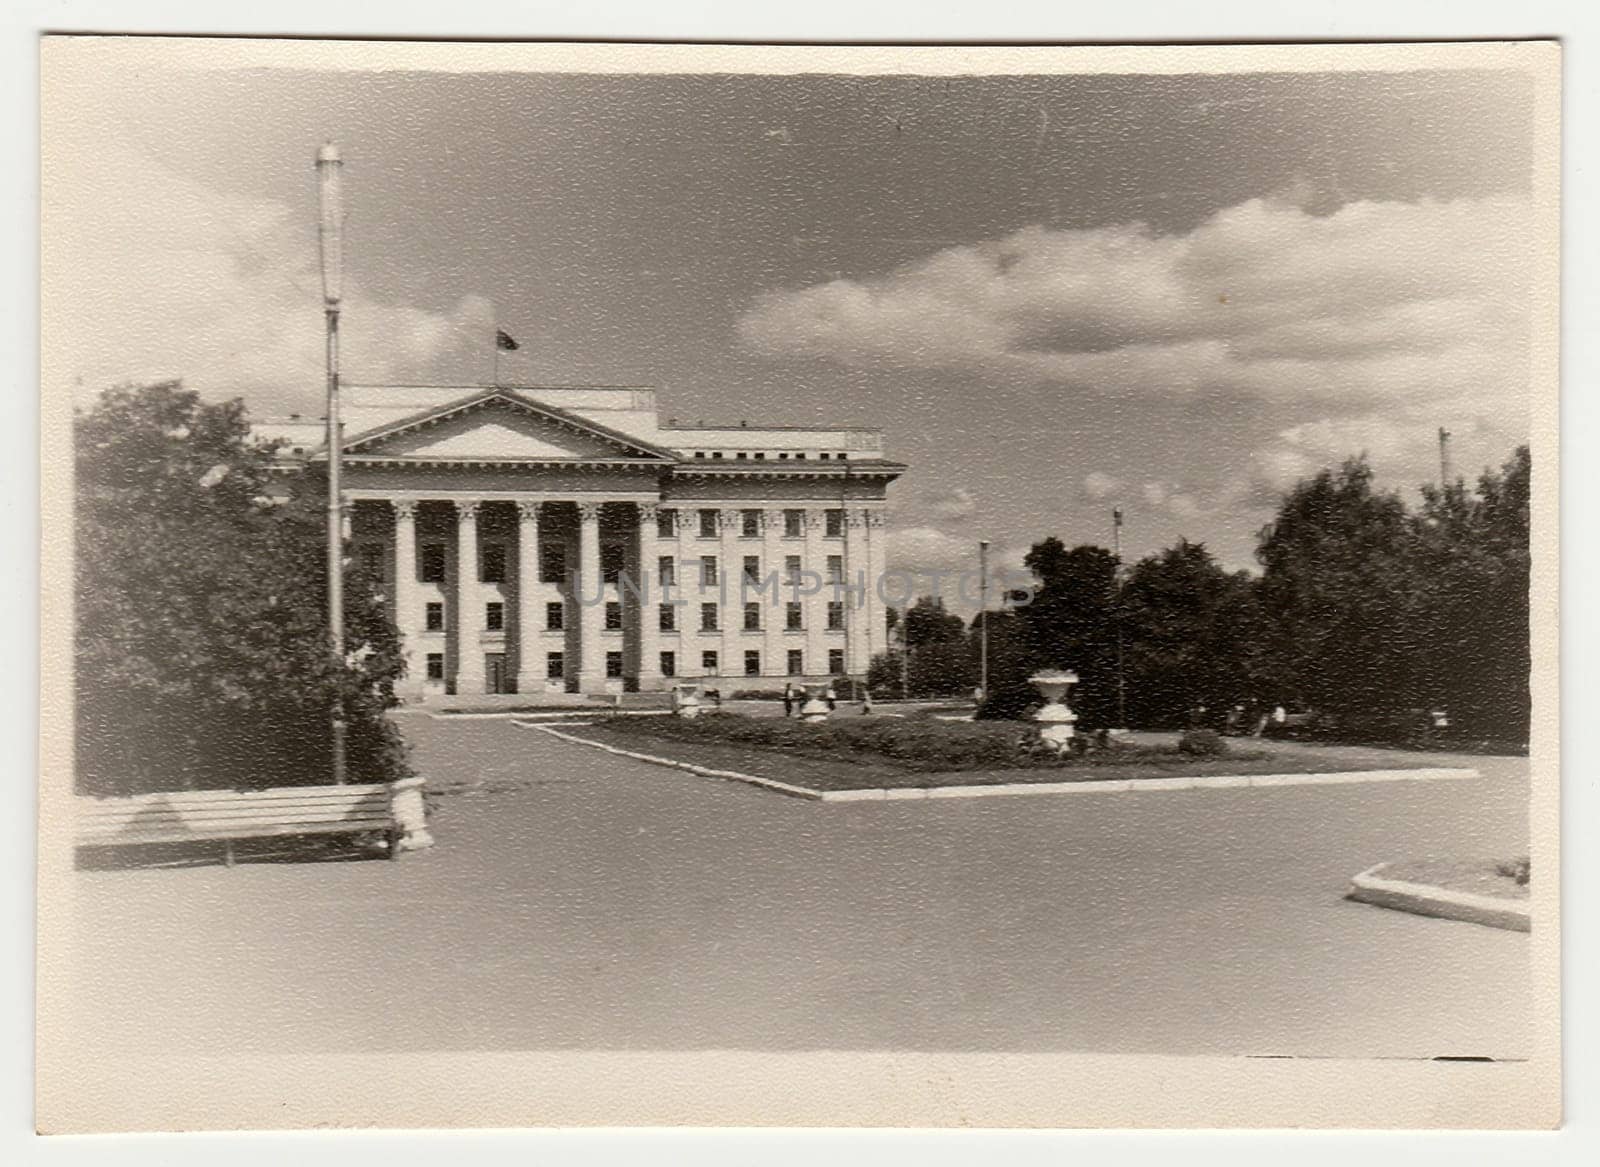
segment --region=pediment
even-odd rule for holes
[[[465,460],[555,462],[613,461],[618,460],[673,461],[672,454],[555,408],[527,400],[507,391],[484,394],[390,425],[377,432],[354,436],[345,446],[348,453],[377,457],[429,460]]]

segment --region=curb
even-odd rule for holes
[[[1450,890],[1432,885],[1382,878],[1380,874],[1389,864],[1380,863],[1354,877],[1345,898],[1353,901],[1410,913],[1473,923],[1491,927],[1524,932],[1531,932],[1531,906],[1525,902]]]
[[[535,729],[568,742],[599,749],[612,754],[705,776],[743,782],[796,797],[825,802],[889,801],[1053,794],[1090,793],[1325,785],[1385,781],[1466,779],[1480,776],[1476,769],[1448,768],[1358,771],[1317,774],[1236,775],[1039,783],[1018,783],[929,787],[877,788],[825,791],[729,770],[721,770],[623,748],[561,732],[546,724],[524,720],[514,723],[524,728]]]
[[[827,797],[823,792],[739,772],[713,769],[662,757],[625,749],[564,733],[546,724],[524,721],[515,724],[536,730],[565,741],[599,749],[611,754],[682,770],[704,777],[714,777],[743,782],[792,796],[812,800],[819,800]]]
[[[518,712],[466,712],[456,713],[419,709],[413,712],[423,713],[435,720],[447,721],[485,719],[518,720],[526,722],[552,721],[563,722],[573,719],[591,719],[598,715],[611,716],[661,716],[670,714],[672,710],[614,710],[606,708],[573,708],[573,709],[541,713],[524,711]]]

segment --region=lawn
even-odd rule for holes
[[[1366,759],[1336,760],[1323,751],[1300,753],[1229,746],[1221,757],[1191,757],[1170,744],[1125,744],[1064,759],[1023,753],[1018,744],[1032,736],[1032,726],[1013,722],[950,723],[929,720],[855,718],[811,726],[795,721],[716,713],[694,719],[611,717],[563,730],[579,738],[710,768],[730,770],[820,790],[926,787],[1012,783],[1145,779],[1198,776],[1328,772],[1372,768]]]

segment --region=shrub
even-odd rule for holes
[[[1215,729],[1199,728],[1186,731],[1179,740],[1178,749],[1185,754],[1197,757],[1211,757],[1224,755],[1227,751],[1227,743]]]
[[[1022,720],[1035,708],[1042,704],[1042,699],[1033,685],[1023,682],[994,686],[979,707],[975,716],[978,721],[997,720]]]

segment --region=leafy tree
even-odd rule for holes
[[[904,619],[905,644],[913,650],[938,643],[960,642],[964,637],[965,625],[961,618],[946,611],[942,596],[921,596],[906,611]]]
[[[1246,573],[1225,573],[1202,544],[1185,541],[1136,563],[1121,592],[1126,657],[1125,661],[1129,722],[1142,727],[1182,725],[1188,710],[1199,703],[1218,713],[1255,695],[1258,619],[1253,579]]]
[[[1527,741],[1530,710],[1529,686],[1530,452],[1524,445],[1497,471],[1485,471],[1472,494],[1460,483],[1423,487],[1423,506],[1413,522],[1415,591],[1410,611],[1421,647],[1415,681],[1419,698],[1448,710],[1458,730],[1478,736]]]
[[[1081,545],[1068,550],[1053,536],[1035,544],[1023,561],[1040,582],[1032,602],[1018,611],[1027,630],[1029,647],[1028,671],[1041,667],[1072,669],[1081,679],[1070,696],[1074,707],[1089,725],[1112,725],[1117,715],[1116,670],[1116,560],[1110,552],[1098,546]]]
[[[176,383],[114,389],[75,419],[76,750],[78,787],[84,793],[121,794],[174,788],[245,787],[328,782],[331,765],[330,709],[337,694],[346,708],[349,780],[386,781],[405,774],[404,746],[383,712],[394,703],[393,684],[403,667],[397,637],[371,581],[352,571],[344,605],[349,660],[336,660],[327,642],[325,532],[320,482],[312,478],[287,485],[273,476],[270,447],[252,441],[241,401],[208,405]]]
[[[1276,699],[1300,699],[1354,725],[1392,716],[1394,710],[1418,701],[1418,661],[1423,642],[1411,617],[1415,542],[1413,526],[1398,495],[1373,489],[1371,468],[1363,456],[1298,484],[1285,498],[1274,522],[1262,531],[1257,556],[1265,569],[1258,588],[1263,616],[1269,628],[1270,675],[1280,689]]]

